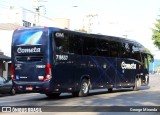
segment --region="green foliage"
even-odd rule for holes
[[[146,49],[147,53],[151,54],[150,50],[147,48]]]
[[[160,19],[158,19],[156,23],[153,25],[155,25],[155,29],[152,29],[153,34],[152,37],[153,42],[154,40],[154,44],[159,50],[160,48]]]

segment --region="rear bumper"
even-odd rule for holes
[[[21,93],[46,93],[50,92],[49,83],[49,81],[41,82],[18,82],[14,81],[13,84],[14,89],[15,87],[16,92]]]

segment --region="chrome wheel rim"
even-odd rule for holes
[[[85,81],[85,83],[83,83],[82,87],[82,91],[85,93],[89,92],[88,91],[88,85]]]
[[[139,87],[139,80],[137,80],[136,83],[137,87]]]

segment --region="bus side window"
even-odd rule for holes
[[[132,45],[131,58],[139,61],[142,62],[141,56],[138,46],[134,45]]]
[[[146,54],[142,53],[141,52],[142,58],[142,62],[144,66],[143,65],[144,69],[147,69],[148,71],[149,67],[148,58]]]
[[[69,53],[80,55],[82,55],[82,44],[83,42],[81,37],[77,35],[73,35],[69,37]]]
[[[129,44],[130,43],[122,43],[121,46],[121,57],[124,58],[130,58],[131,56],[130,57],[131,53],[131,50]]]
[[[110,47],[110,56],[113,57],[119,57],[120,53],[119,54],[120,50],[119,47],[120,47],[119,43],[114,41],[110,41],[109,45]]]
[[[97,55],[100,56],[110,57],[110,52],[109,45],[109,41],[101,39],[97,39]]]
[[[69,46],[68,37],[61,37],[63,38],[59,37],[55,37],[55,41],[56,47],[57,52],[62,53],[63,52],[68,53],[69,51]]]
[[[84,41],[83,44],[83,55],[88,55],[97,56],[97,47],[96,38],[86,37],[84,37],[83,40]]]

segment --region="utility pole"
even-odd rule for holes
[[[93,21],[93,18],[98,16],[98,14],[89,14],[88,16],[87,14],[88,22],[88,32],[90,33],[92,30],[92,28],[91,28],[93,24],[92,19]]]
[[[47,1],[37,0],[33,0],[33,6],[32,6],[35,10],[36,11],[35,16],[35,24],[36,26],[40,26],[39,22],[40,12],[40,8],[43,7],[45,8],[46,11],[46,9],[45,6],[40,4],[40,2],[45,2]]]

